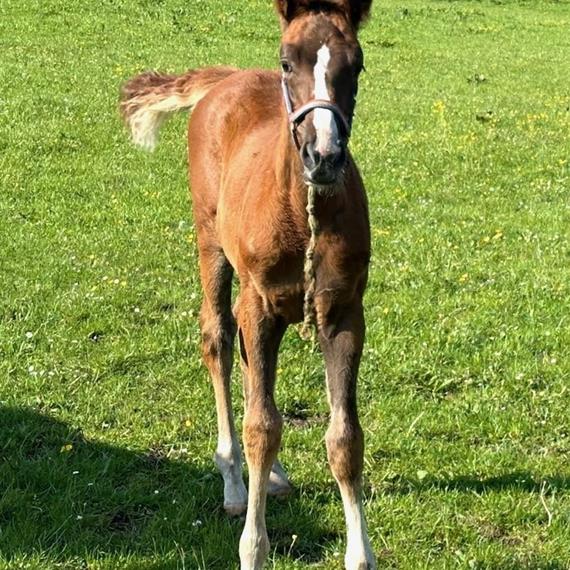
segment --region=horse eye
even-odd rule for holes
[[[281,63],[281,68],[284,73],[288,74],[292,72],[292,67],[288,61],[282,60]]]

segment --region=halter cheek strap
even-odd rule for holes
[[[341,136],[349,139],[351,131],[351,124],[341,109],[335,104],[329,101],[318,99],[313,99],[294,111],[288,85],[286,79],[282,75],[281,84],[284,102],[287,112],[291,130],[294,141],[299,150],[301,146],[298,139],[297,128],[304,120],[309,113],[316,109],[325,109],[332,112],[341,131]]]

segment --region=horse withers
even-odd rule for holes
[[[342,497],[347,527],[346,569],[355,570],[377,568],[367,533],[361,495],[364,440],[357,413],[356,385],[365,332],[362,303],[371,251],[367,202],[361,178],[348,148],[359,77],[364,58],[356,36],[360,25],[369,13],[371,0],[275,0],[282,30],[280,72],[213,67],[172,76],[148,71],[130,80],[123,86],[121,110],[135,143],[153,149],[161,123],[174,111],[193,110],[188,133],[191,195],[196,226],[203,297],[200,317],[203,358],[213,380],[218,422],[218,441],[215,458],[224,480],[224,507],[229,514],[247,513],[239,548],[242,570],[261,570],[270,548],[265,523],[266,494],[283,495],[290,491],[289,479],[277,458],[283,425],[274,400],[278,347],[288,325],[303,320],[304,313],[313,318],[325,362],[327,391],[332,415],[325,437],[329,462]],[[230,392],[233,343],[238,332],[245,399],[243,439],[249,474],[249,490],[244,486],[240,445],[234,424]],[[239,295],[231,312],[231,284],[234,271],[239,279]]]

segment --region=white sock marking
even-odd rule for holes
[[[224,433],[220,430],[217,449],[214,458],[219,470],[222,475],[224,482],[224,508],[229,514],[236,515],[240,514],[245,511],[247,500],[247,491],[243,482],[242,469],[242,462],[240,446],[236,436],[228,433]]]
[[[357,500],[353,495],[352,491],[343,486],[340,487],[344,508],[347,527],[347,544],[345,558],[345,568],[348,570],[375,570],[377,567],[368,536],[366,523],[361,500]]]

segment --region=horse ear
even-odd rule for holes
[[[312,4],[325,6],[328,4],[331,8],[340,10],[344,12],[350,20],[356,31],[369,14],[372,0],[325,0],[318,2],[311,0],[273,0],[281,21],[282,29],[286,28],[290,21],[303,9],[310,10]]]
[[[369,14],[372,2],[372,0],[346,0],[345,3],[346,4],[350,14],[351,22],[355,29],[358,29],[363,22],[365,21]]]
[[[279,16],[282,28],[286,28],[288,24],[294,16],[297,7],[297,3],[293,0],[274,0],[275,7]]]

